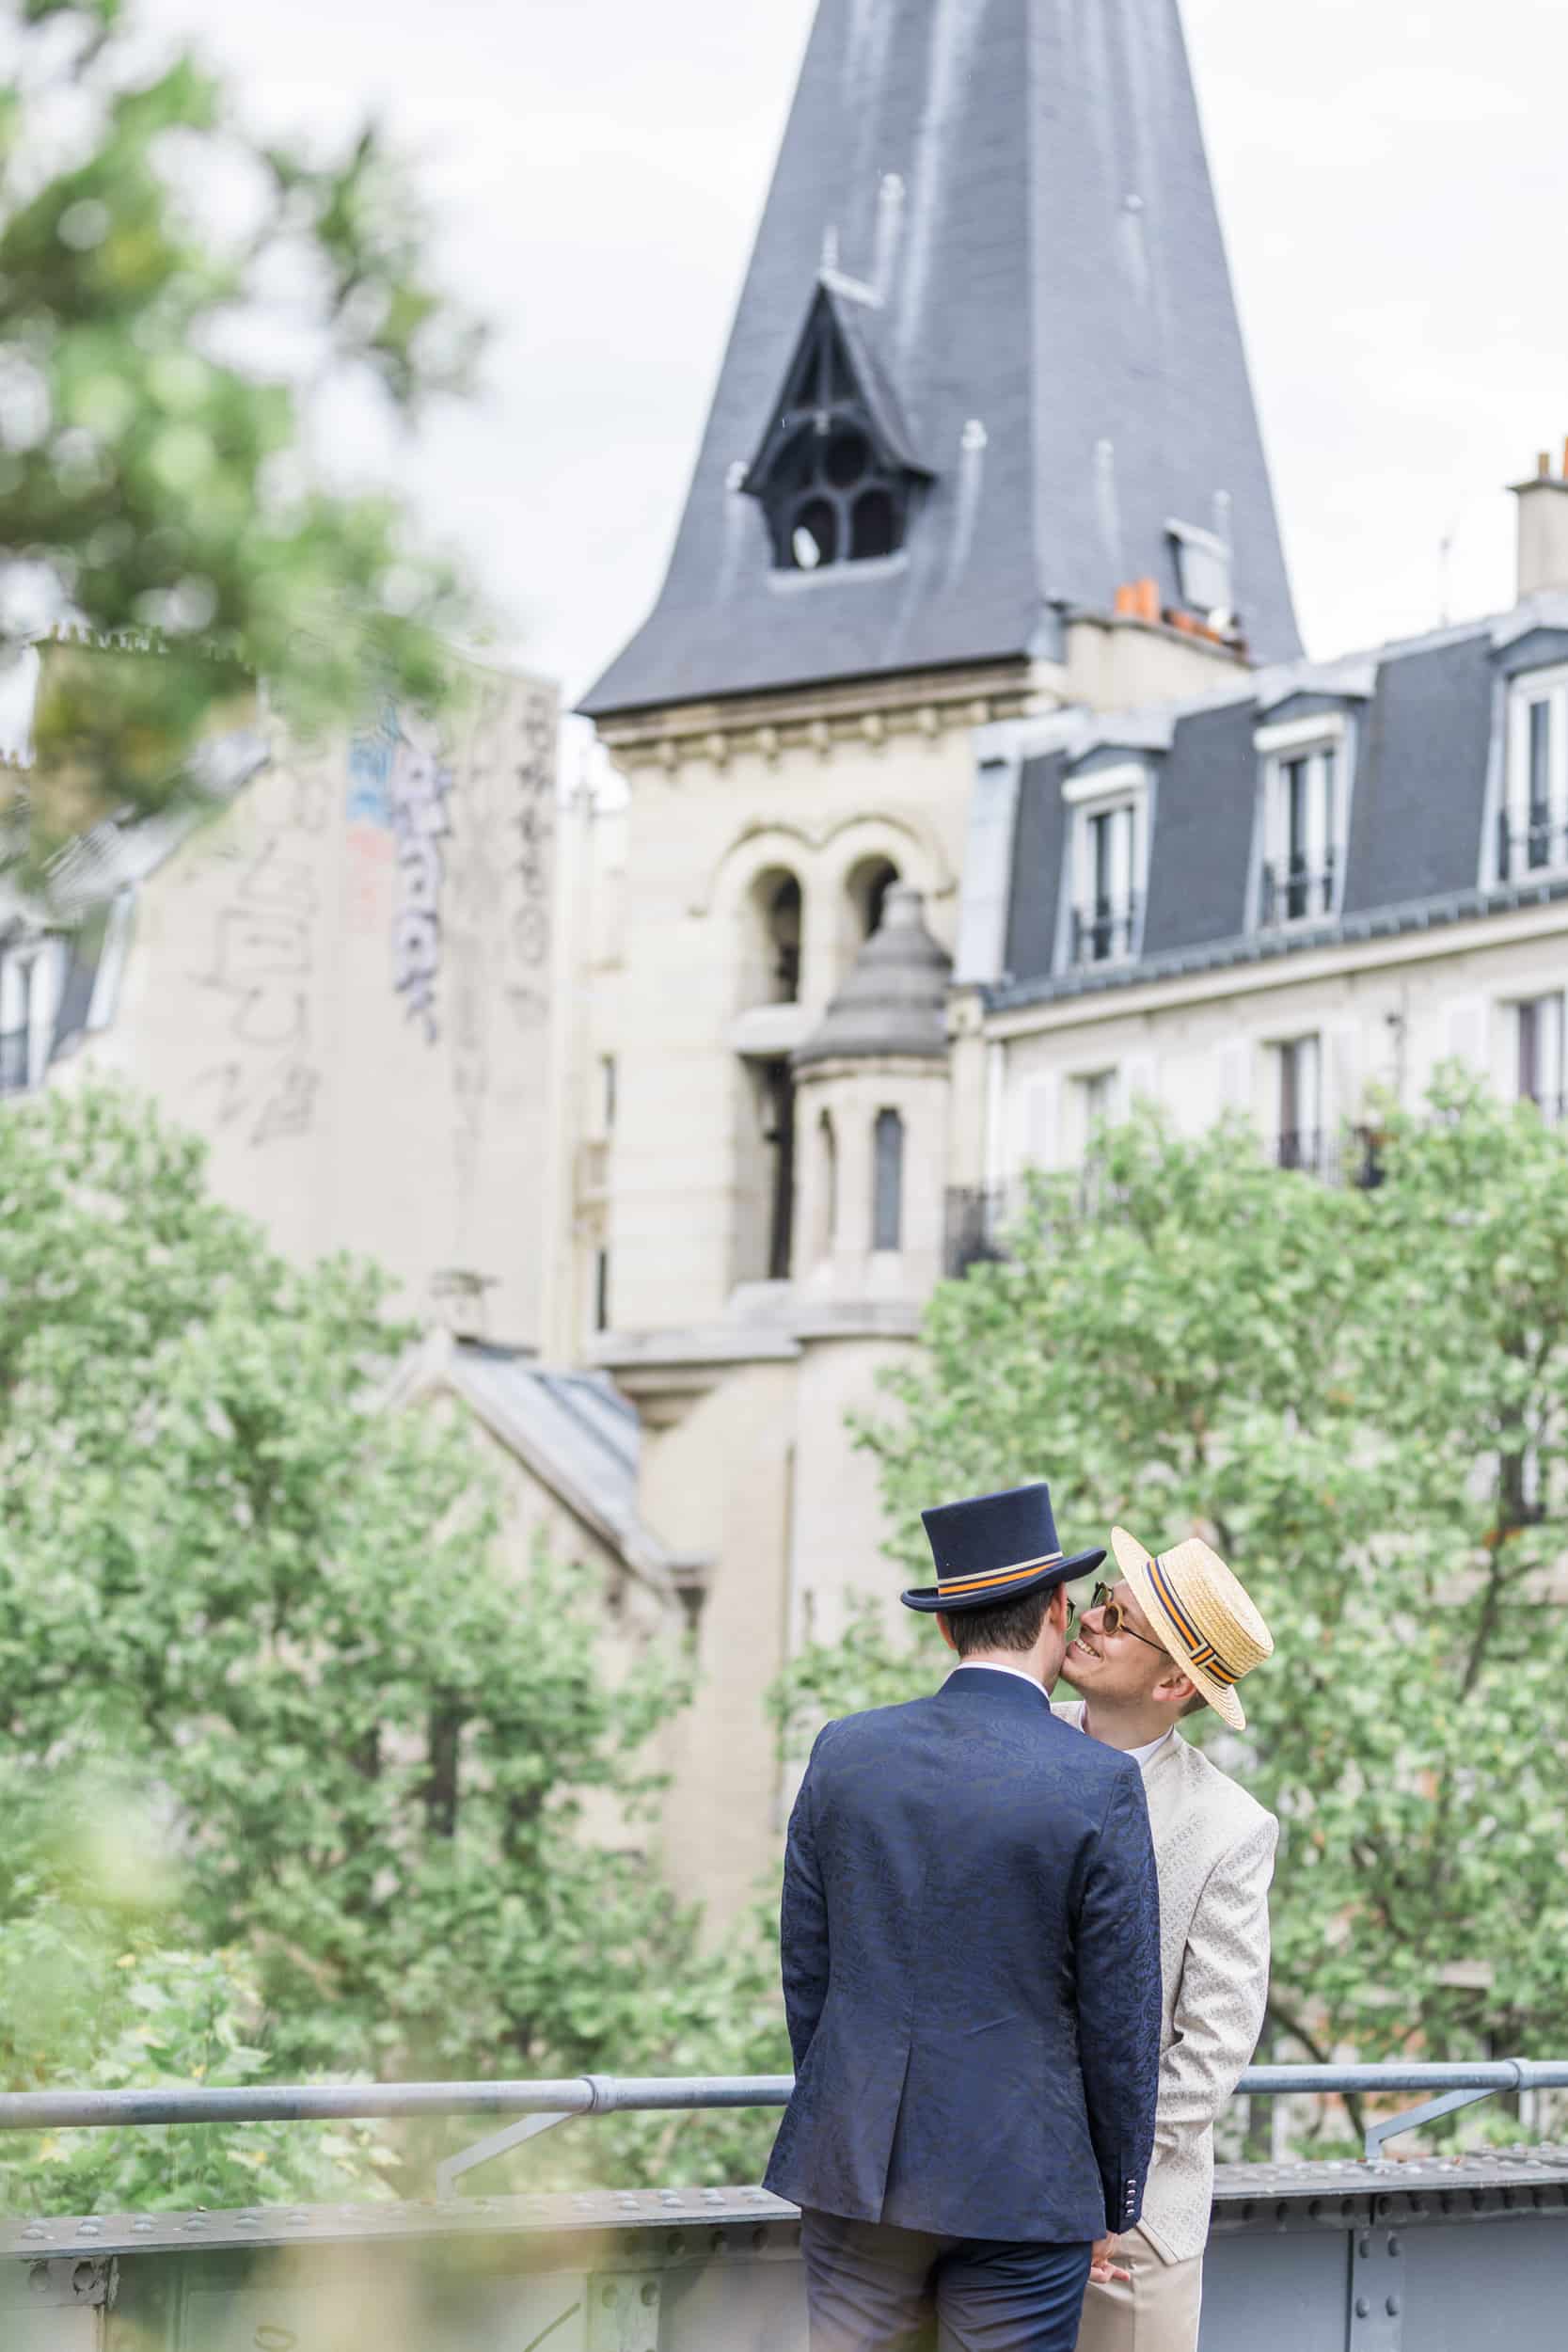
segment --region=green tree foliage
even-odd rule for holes
[[[541,1558],[521,1591],[490,1556],[496,1507],[487,1469],[466,1426],[433,1413],[382,1411],[376,1381],[404,1335],[387,1319],[381,1278],[343,1260],[302,1273],[272,1255],[254,1227],[206,1196],[199,1150],[114,1090],[53,1091],[0,1120],[0,1486],[7,1502],[0,1580],[0,1757],[20,1787],[101,1789],[106,1772],[166,1826],[171,1867],[158,1913],[125,1947],[106,1893],[38,1861],[12,1878],[0,1954],[50,1933],[80,1947],[83,1996],[40,2041],[10,2029],[23,2079],[84,2080],[133,2058],[136,2003],[161,2003],[160,2073],[176,2074],[206,2032],[242,2073],[257,2050],[272,2075],[556,2075],[746,2063],[778,2041],[771,1977],[751,1944],[709,1960],[639,1850],[657,1786],[647,1768],[648,1739],[684,1694],[679,1661],[648,1649],[618,1678],[599,1660],[600,1594]],[[626,2120],[544,2142],[528,2177],[575,2169],[636,2177],[667,2127]],[[733,2127],[684,2154],[702,2174],[736,2143]],[[112,2003],[96,1991],[126,1947],[136,1962]],[[171,2157],[161,2185],[177,2202],[186,2176]]]
[[[36,880],[61,841],[102,814],[157,807],[200,785],[200,739],[262,679],[283,714],[304,727],[353,715],[370,690],[429,707],[449,691],[439,633],[461,618],[461,596],[448,567],[415,552],[394,500],[333,494],[311,469],[310,450],[325,403],[354,396],[407,421],[468,380],[475,334],[429,281],[426,229],[382,136],[372,128],[332,159],[248,135],[222,85],[188,53],[152,69],[121,0],[12,0],[0,12],[10,69],[0,104],[0,665],[63,621],[82,640],[149,646],[136,657],[53,653],[43,665],[35,722],[39,759],[26,794],[10,799],[5,857]]]
[[[1414,1118],[1391,1119],[1374,1187],[1339,1189],[1274,1168],[1240,1126],[1183,1142],[1148,1116],[1101,1139],[1085,1208],[1076,1180],[1040,1181],[1003,1263],[980,1264],[936,1294],[922,1363],[888,1381],[893,1409],[861,1433],[879,1458],[900,1568],[927,1580],[919,1505],[1044,1474],[1069,1546],[1102,1542],[1117,1520],[1156,1544],[1205,1529],[1261,1601],[1278,1654],[1247,1683],[1248,1735],[1237,1742],[1213,1717],[1188,1725],[1282,1818],[1271,2013],[1279,2054],[1349,2043],[1365,2056],[1558,2052],[1568,2001],[1568,1903],[1562,1793],[1568,1783],[1568,1139],[1528,1105],[1505,1108],[1454,1078]],[[852,1616],[847,1638],[800,1660],[780,1696],[793,1739],[821,1716],[928,1689],[942,1666],[928,1633],[895,1628],[874,1601]]]
[[[8,1833],[0,1867],[0,2078],[8,2089],[57,2088],[63,2071],[101,2090],[247,2084],[264,2071],[263,2008],[253,1964],[245,1950],[180,1948],[163,1941],[175,1896],[164,1842],[122,1775],[67,1784],[9,1763],[2,1778]],[[237,2130],[205,2127],[0,2136],[0,2201],[6,2211],[74,2212],[159,2204],[224,2206],[374,2193],[395,2160],[387,2143],[355,2123],[294,2127],[277,2122]]]

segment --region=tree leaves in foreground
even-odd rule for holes
[[[521,1588],[498,1564],[491,1476],[467,1426],[436,1412],[383,1412],[377,1384],[404,1335],[388,1319],[383,1279],[344,1260],[297,1271],[204,1190],[200,1150],[114,1089],[48,1092],[0,1120],[0,1471],[7,1509],[0,1582],[0,1760],[10,1783],[99,1822],[92,1852],[117,1846],[104,1784],[166,1831],[155,1911],[123,1926],[108,1889],[37,1838],[6,1881],[0,1952],[17,1962],[55,1937],[85,1994],[51,2031],[24,2032],[24,1965],[0,2015],[12,2083],[88,2081],[135,2060],[135,2033],[150,2020],[163,2027],[149,2078],[175,2074],[206,2036],[230,2075],[541,2076],[778,2062],[773,1972],[752,1943],[709,1958],[643,1853],[657,1784],[647,1764],[651,1735],[685,1695],[679,1661],[649,1648],[615,1678],[598,1656],[604,1606],[594,1580],[539,1559]],[[541,2143],[526,2176],[640,2177],[670,2136],[660,2120],[604,2119]],[[345,2180],[381,2172],[425,2189],[431,2141],[397,2143],[415,2169],[372,2165],[359,2137],[335,2151]],[[63,2162],[73,2202],[126,2176],[72,2146]],[[681,2148],[681,2170],[722,2178],[736,2126]],[[136,2176],[137,2201],[181,2201],[184,2158]],[[53,2199],[44,2164],[26,2174],[35,2194]]]
[[[1452,2058],[1495,2053],[1560,2056],[1568,2000],[1568,1138],[1528,1104],[1504,1107],[1457,1079],[1439,1085],[1419,1117],[1391,1120],[1374,1188],[1337,1189],[1274,1167],[1243,1127],[1180,1141],[1148,1116],[1101,1138],[1084,1215],[1077,1180],[1040,1181],[1003,1263],[980,1264],[934,1296],[921,1365],[889,1379],[890,1411],[862,1433],[879,1459],[901,1572],[925,1566],[918,1508],[938,1498],[1047,1476],[1066,1544],[1103,1543],[1114,1520],[1156,1544],[1208,1532],[1258,1596],[1276,1637],[1277,1657],[1248,1680],[1245,1740],[1203,1718],[1212,1752],[1281,1817],[1271,2019],[1275,2054]],[[798,1661],[780,1696],[793,1740],[821,1716],[928,1689],[942,1669],[931,1644],[867,1603],[844,1639]]]
[[[380,133],[369,128],[339,156],[250,135],[223,85],[188,52],[153,66],[132,8],[117,0],[13,0],[0,10],[8,70],[0,105],[0,680],[46,640],[34,719],[38,758],[24,797],[12,786],[5,856],[35,881],[61,842],[103,815],[157,808],[198,786],[203,735],[245,708],[259,676],[284,716],[302,727],[351,719],[372,692],[428,707],[449,691],[441,639],[463,616],[449,567],[416,549],[391,497],[334,494],[318,477],[311,452],[350,416],[414,422],[435,398],[466,386],[477,339],[431,281],[428,230]],[[46,642],[60,628],[89,644],[128,640],[150,652],[96,655]]]

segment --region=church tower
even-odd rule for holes
[[[831,1630],[846,1587],[886,1581],[872,1468],[843,1428],[880,1363],[911,1345],[938,1260],[926,1202],[939,1199],[956,1124],[934,1009],[953,936],[977,724],[1073,703],[1104,708],[1221,688],[1250,661],[1290,659],[1299,641],[1175,0],[821,0],[664,585],[649,618],[583,701],[629,788],[618,912],[600,926],[579,1056],[574,1280],[552,1343],[602,1363],[638,1401],[643,1426],[641,1511],[685,1566],[703,1678],[669,1812],[669,1855],[685,1885],[730,1910],[767,1866],[784,1799],[762,1694],[802,1629]],[[918,1051],[829,1051],[857,1031],[853,1009],[891,983],[925,1000]]]

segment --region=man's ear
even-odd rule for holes
[[[1048,1613],[1052,1622],[1062,1631],[1066,1629],[1069,1604],[1066,1583],[1059,1583],[1053,1588]]]
[[[1198,1695],[1196,1684],[1179,1670],[1173,1668],[1156,1686],[1152,1695],[1157,1703],[1167,1705],[1178,1714],[1183,1709],[1191,1699]]]
[[[937,1612],[936,1620],[943,1640],[948,1646],[956,1651],[958,1646],[954,1638],[949,1618],[944,1613]]]

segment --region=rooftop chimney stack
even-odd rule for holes
[[[1568,591],[1568,441],[1564,444],[1562,471],[1553,472],[1550,452],[1539,452],[1535,475],[1511,486],[1517,501],[1517,569],[1516,598],[1520,601],[1546,591]]]

